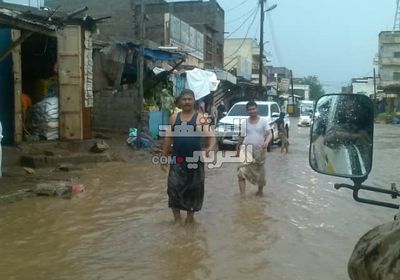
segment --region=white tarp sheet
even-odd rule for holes
[[[206,96],[217,89],[220,82],[217,78],[216,74],[213,72],[203,70],[196,68],[187,72],[186,70],[187,78],[188,88],[194,91],[196,100],[200,99]]]

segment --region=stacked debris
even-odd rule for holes
[[[55,140],[59,138],[59,104],[58,97],[48,97],[32,106],[32,134],[38,136],[42,139],[47,140]]]

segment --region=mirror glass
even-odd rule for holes
[[[372,101],[367,97],[363,95],[353,94],[333,94],[322,96],[316,103],[310,139],[310,148],[309,159],[311,167],[316,171],[320,173],[342,177],[353,178],[359,178],[366,177],[371,170],[372,164],[373,134],[373,127],[374,111]]]

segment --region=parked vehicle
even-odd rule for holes
[[[242,119],[247,119],[248,117],[246,107],[247,101],[243,101],[234,104],[228,112],[218,123],[215,130],[218,141],[219,147],[226,146],[235,147],[238,143],[240,131],[240,124]],[[256,101],[257,106],[260,117],[269,123],[271,123],[279,117],[281,111],[278,104],[276,102],[268,101]],[[269,150],[273,143],[278,143],[279,140],[277,128],[272,127],[271,130],[273,138],[268,148]],[[285,117],[285,128],[289,134],[290,121],[287,115]]]
[[[322,96],[316,103],[310,140],[309,159],[310,165],[316,172],[328,175],[352,179],[353,184],[334,184],[335,189],[347,188],[352,190],[354,199],[359,202],[396,209],[400,209],[400,204],[380,201],[369,198],[360,197],[363,193],[372,192],[389,195],[395,200],[400,196],[400,192],[396,189],[395,184],[391,184],[391,189],[385,189],[364,185],[372,166],[374,119],[374,109],[372,101],[364,95],[352,94],[333,94]],[[365,234],[356,245],[348,265],[348,272],[351,279],[356,280],[400,279],[399,251],[400,239],[400,216],[398,215],[396,220],[376,227]]]

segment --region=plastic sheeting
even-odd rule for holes
[[[196,100],[200,99],[208,95],[213,91],[217,90],[218,86],[220,82],[217,78],[216,74],[212,72],[199,69],[195,68],[194,70],[186,71],[188,85],[189,89],[194,91]]]
[[[49,97],[36,104],[32,108],[32,134],[42,137],[47,140],[55,140],[59,138],[59,134],[58,130],[59,124],[59,102],[57,97]]]

